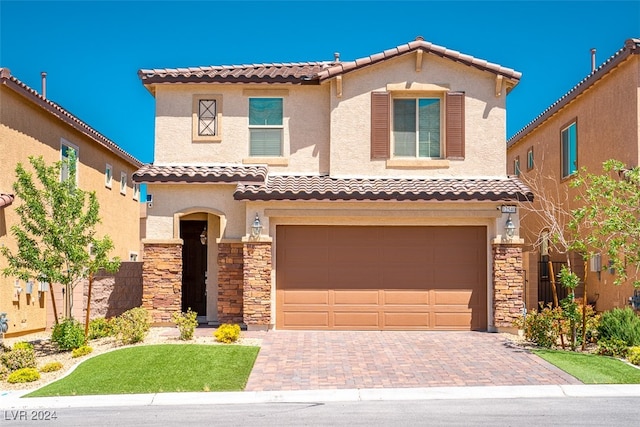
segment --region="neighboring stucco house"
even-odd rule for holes
[[[134,181],[147,184],[149,198],[144,245],[143,305],[152,311],[155,323],[168,323],[172,312],[192,308],[204,323],[243,322],[248,328],[307,329],[485,330],[508,329],[522,310],[521,238],[505,236],[506,213],[500,207],[531,198],[530,189],[506,173],[506,96],[522,75],[518,72],[419,39],[354,61],[342,62],[337,53],[333,61],[139,70],[140,80],[156,99],[155,159],[134,174]],[[518,225],[515,212],[509,222]]]
[[[48,165],[62,159],[71,147],[77,152],[78,186],[84,190],[95,191],[100,207],[101,223],[96,226],[97,236],[110,235],[116,249],[109,255],[118,257],[125,262],[139,257],[140,221],[139,185],[131,181],[131,175],[143,164],[100,133],[62,107],[26,85],[11,74],[9,68],[0,68],[0,146],[2,150],[2,167],[0,174],[0,244],[5,245],[15,252],[17,245],[10,232],[10,227],[20,222],[15,208],[20,201],[14,199],[12,187],[16,179],[15,170],[17,163],[21,163],[30,171],[29,156],[42,156]],[[43,330],[53,321],[49,288],[45,285],[41,293],[38,283],[29,284],[11,277],[0,276],[0,312],[7,313],[9,328],[7,336],[18,335]],[[83,286],[77,286],[74,296],[74,317],[82,319],[83,301]],[[60,285],[54,285],[59,314],[63,313],[63,302]],[[4,257],[0,257],[0,269],[7,265]]]
[[[507,144],[507,165],[509,172],[520,176],[532,188],[540,187],[537,192],[546,194],[551,200],[556,200],[567,212],[579,206],[575,198],[577,190],[569,186],[579,168],[585,167],[589,172],[597,174],[602,173],[602,163],[610,158],[618,159],[630,167],[639,166],[640,156],[640,39],[627,39],[622,48],[596,69],[594,56],[592,57],[593,71],[569,91],[510,139]],[[545,285],[547,273],[543,264],[539,269],[539,262],[543,260],[565,261],[566,255],[547,250],[545,226],[532,214],[521,215],[523,237],[528,244],[525,248],[525,267],[528,279],[527,308],[535,308],[539,300],[548,301]],[[608,270],[600,271],[599,266],[608,263],[603,253],[600,259],[588,260],[587,299],[599,311],[609,310],[615,307],[623,307],[629,304],[629,297],[633,295],[633,285],[629,283],[618,286],[613,285],[614,275]],[[571,253],[573,264],[581,275],[585,267],[581,257]],[[532,206],[538,206],[540,198],[537,193],[536,200]],[[530,245],[538,240],[542,245]]]

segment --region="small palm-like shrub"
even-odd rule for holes
[[[20,349],[27,349],[34,350],[34,348],[33,344],[29,342],[21,341],[22,342],[18,342],[14,343],[13,347],[13,350]]]
[[[85,345],[73,350],[72,351],[72,358],[76,358],[84,356],[91,353],[93,350],[93,348],[89,346]]]
[[[54,326],[51,339],[61,350],[71,350],[79,347],[85,344],[85,339],[84,330],[81,324],[77,320],[70,318],[66,319]]]
[[[635,346],[628,349],[627,357],[630,363],[637,365],[640,365],[640,346]]]
[[[46,364],[39,369],[40,372],[45,373],[52,372],[60,370],[63,366],[61,362],[55,361],[54,362],[50,362]]]
[[[40,375],[36,368],[22,368],[10,374],[7,378],[7,382],[12,383],[19,383],[32,382],[40,379]]]
[[[624,341],[628,347],[640,345],[640,317],[629,307],[622,309],[616,308],[610,311],[603,313],[598,328],[598,332],[601,339],[616,339]]]
[[[193,311],[189,308],[186,313],[178,312],[174,312],[172,315],[172,319],[178,328],[180,332],[180,340],[191,340],[193,337],[195,329],[198,324],[197,317],[197,313]]]
[[[4,353],[0,356],[1,360],[1,364],[5,366],[10,372],[16,371],[23,368],[34,368],[37,366],[35,354],[33,348],[18,348]]]
[[[141,307],[136,307],[125,312],[115,319],[115,327],[116,337],[124,344],[131,344],[143,341],[150,328],[150,322],[147,310]]]
[[[231,343],[236,341],[239,339],[241,330],[239,324],[223,324],[218,327],[218,329],[213,333],[217,341],[225,343]]]
[[[90,321],[89,325],[88,338],[89,340],[93,340],[101,338],[109,337],[115,335],[115,323],[113,319],[107,319],[102,317],[100,318],[96,318]]]

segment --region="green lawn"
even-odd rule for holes
[[[614,358],[602,356],[565,351],[547,350],[534,350],[535,354],[573,376],[586,384],[640,384],[640,369],[634,367]]]
[[[240,391],[244,389],[258,353],[259,347],[231,345],[167,344],[133,347],[117,350],[94,357],[82,363],[68,376],[28,394],[26,397],[141,393],[211,391]]]

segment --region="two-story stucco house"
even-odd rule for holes
[[[76,152],[77,162],[77,178],[79,187],[87,191],[94,191],[100,206],[101,223],[96,226],[97,236],[109,235],[114,243],[114,250],[109,255],[118,257],[123,261],[136,260],[140,254],[140,214],[139,185],[132,181],[131,176],[143,164],[112,141],[59,105],[46,97],[44,79],[42,93],[37,92],[12,75],[8,68],[0,68],[0,146],[2,150],[2,158],[0,174],[0,245],[7,246],[15,253],[17,244],[10,229],[21,222],[15,209],[22,201],[15,199],[12,186],[16,179],[15,169],[18,162],[32,171],[29,156],[42,156],[47,165],[64,159],[70,148]],[[43,330],[55,321],[52,308],[50,287],[45,284],[42,288],[39,283],[0,275],[0,313],[5,313],[8,320],[7,336],[16,336]],[[74,295],[73,315],[77,319],[83,319],[82,313],[87,304],[83,302],[84,286],[77,286]],[[61,286],[53,284],[58,314],[64,313],[64,300]],[[0,256],[0,269],[6,267],[6,259]],[[114,304],[105,300],[99,305]]]
[[[194,309],[202,321],[243,323],[249,328],[305,329],[490,330],[509,328],[522,309],[521,241],[517,232],[517,213],[504,213],[501,208],[532,197],[529,189],[506,172],[506,96],[522,76],[519,72],[418,39],[355,61],[342,62],[337,53],[333,61],[139,70],[140,80],[156,99],[155,160],[134,173],[134,181],[148,184],[147,236],[144,243],[143,305],[152,311],[156,323],[168,322],[173,311]],[[515,235],[505,235],[505,224],[516,227]]]
[[[510,172],[518,176],[540,195],[544,194],[566,212],[579,207],[580,202],[576,200],[577,190],[569,185],[580,168],[586,168],[590,173],[603,174],[602,163],[610,158],[620,160],[630,167],[638,166],[640,161],[640,39],[627,39],[622,48],[596,68],[594,54],[592,58],[592,72],[510,139],[507,143],[507,167]],[[529,208],[529,214],[522,215],[521,231],[527,245],[523,248],[528,280],[527,303],[528,308],[536,308],[538,301],[549,302],[548,272],[543,261],[563,262],[567,255],[548,249],[548,223],[542,220]],[[627,306],[634,290],[631,282],[618,286],[613,285],[615,271],[606,268],[606,253],[587,262],[587,299],[598,311]],[[584,266],[582,258],[576,254],[569,254],[582,278]],[[538,211],[540,205],[537,201],[529,206]],[[536,241],[541,245],[532,245]]]

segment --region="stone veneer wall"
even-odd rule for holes
[[[522,314],[524,281],[522,262],[522,245],[516,245],[494,244],[492,249],[493,257],[493,275],[494,291],[493,298],[494,320],[494,326],[499,330],[514,330],[513,321]]]
[[[95,274],[91,292],[90,318],[93,319],[100,317],[114,317],[119,315],[132,308],[141,306],[142,300],[142,262],[122,262],[118,271],[112,274],[104,271]],[[86,319],[86,313],[88,294],[88,281],[84,284],[83,305],[83,315],[82,319]]]
[[[264,328],[268,328],[271,322],[271,242],[251,242],[245,244],[243,252],[244,264],[244,271],[243,314],[244,322],[248,328],[255,327]]]
[[[221,323],[239,323],[243,322],[243,243],[239,242],[231,243],[218,243],[218,321]]]
[[[145,242],[142,275],[143,279],[142,306],[150,312],[153,324],[159,325],[164,324],[172,324],[171,319],[172,312],[181,312],[182,263],[182,243],[149,243]]]

